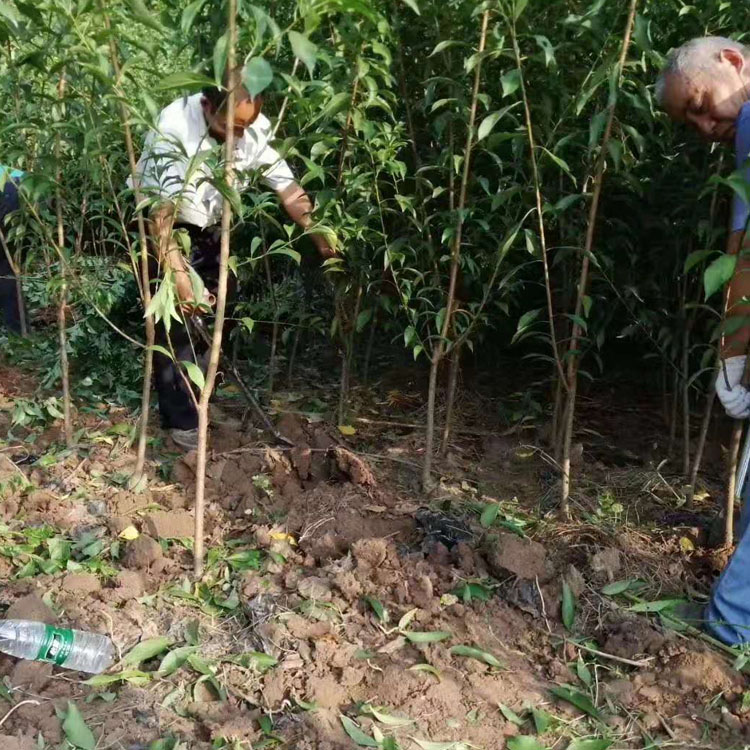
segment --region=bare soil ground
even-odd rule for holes
[[[596,424],[593,403],[584,401],[573,522],[555,519],[556,477],[549,464],[541,429],[498,428],[492,405],[478,397],[461,400],[459,430],[439,464],[440,488],[428,498],[417,491],[422,440],[419,396],[386,384],[354,393],[354,434],[344,435],[317,415],[321,393],[279,393],[273,403],[278,427],[295,448],[270,445],[255,430],[215,429],[208,471],[207,570],[202,582],[191,580],[192,499],[195,455],[182,455],[160,434],[151,447],[148,488],[128,490],[132,431],[123,412],[104,405],[78,414],[79,446],[71,452],[60,447],[57,426],[11,430],[0,452],[0,576],[0,602],[6,617],[34,619],[110,634],[123,660],[107,674],[87,682],[87,676],[0,656],[5,712],[0,705],[0,749],[76,747],[68,719],[74,702],[100,749],[133,750],[287,747],[302,750],[341,750],[358,746],[431,750],[556,748],[578,750],[613,748],[744,748],[750,741],[750,699],[747,676],[733,667],[733,657],[687,630],[667,599],[704,600],[722,556],[709,547],[712,517],[721,500],[719,485],[708,476],[698,508],[683,509],[679,484],[657,467],[655,451],[636,415],[626,409]],[[1,419],[7,432],[14,399],[28,394],[29,379],[3,369]],[[225,388],[224,407],[241,415],[234,393]]]

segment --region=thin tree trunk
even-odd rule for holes
[[[428,396],[426,433],[425,438],[425,452],[422,475],[422,484],[425,491],[431,490],[432,482],[431,478],[433,453],[436,393],[438,369],[442,361],[445,341],[451,328],[460,255],[463,225],[463,212],[466,201],[467,188],[470,172],[471,155],[474,141],[474,130],[481,77],[482,61],[481,56],[476,65],[468,125],[462,177],[459,196],[456,229],[452,251],[449,286],[447,294],[445,318],[443,322],[441,333],[432,355]],[[485,10],[482,15],[478,52],[479,56],[485,50],[490,11]]]
[[[359,87],[359,77],[357,67],[357,62],[360,53],[358,53],[354,68],[355,72],[355,78],[353,82],[351,96],[343,135],[340,150],[337,178],[337,185],[340,185],[346,159],[346,155],[348,144],[348,139],[353,117],[353,111]]]
[[[595,175],[595,182],[589,214],[584,250],[581,267],[572,333],[568,353],[567,382],[568,401],[562,455],[562,485],[560,510],[563,517],[569,517],[571,449],[572,442],[578,379],[578,350],[581,333],[581,328],[578,322],[583,311],[583,302],[587,292],[589,268],[606,160],[606,149],[612,130],[616,103],[616,99],[610,103],[604,134],[602,138],[598,163]],[[628,52],[638,0],[631,0],[617,70],[617,81],[621,78]]]
[[[724,546],[728,547],[732,545],[734,540],[734,512],[736,485],[737,465],[744,425],[744,421],[740,420],[736,420],[733,425],[728,454],[728,465],[727,492],[725,508],[724,529]]]
[[[64,431],[66,446],[71,447],[73,443],[73,435],[68,355],[67,350],[67,341],[66,318],[68,287],[68,271],[64,252],[65,240],[61,183],[62,179],[61,154],[61,138],[58,132],[55,142],[55,156],[57,165],[56,188],[57,249],[60,265],[61,282],[59,293],[57,317],[63,399]],[[61,107],[65,94],[66,82],[64,70],[60,76],[58,84],[58,100]]]
[[[339,399],[338,414],[338,425],[345,425],[348,417],[348,410],[351,379],[351,371],[353,356],[354,344],[356,333],[356,322],[359,315],[363,289],[361,285],[358,285],[357,292],[353,314],[351,320],[350,330],[346,332],[345,337],[342,329],[342,339],[344,342],[344,347],[342,351],[342,364]]]
[[[220,259],[214,328],[207,370],[198,405],[199,431],[196,464],[195,521],[194,548],[194,573],[196,578],[200,578],[203,572],[204,560],[204,531],[205,497],[208,432],[208,405],[214,388],[220,355],[226,306],[232,208],[230,200],[225,197],[223,204]],[[236,91],[238,77],[235,62],[237,35],[236,15],[237,11],[237,0],[228,0],[228,26],[227,67],[229,71],[229,91],[227,103],[227,128],[225,144],[225,167],[224,178],[227,185],[231,190],[235,181],[234,158],[234,130]]]
[[[363,367],[362,379],[364,384],[368,383],[371,362],[380,308],[379,297],[370,324],[370,330],[367,343]]]
[[[276,368],[276,360],[278,340],[279,320],[278,302],[276,296],[272,277],[270,264],[267,253],[265,251],[265,236],[264,238],[264,263],[267,282],[271,296],[274,315],[273,320],[271,349],[269,361],[268,396],[269,403],[273,393]]]
[[[146,346],[144,354],[143,379],[141,398],[141,410],[135,468],[131,479],[131,486],[138,486],[144,474],[147,442],[153,367],[153,348],[155,340],[155,326],[153,316],[148,313],[151,301],[147,230],[141,208],[136,212],[140,246],[140,286],[144,311],[146,335]],[[137,177],[137,161],[129,119],[129,110],[121,86],[121,69],[118,52],[109,17],[101,3],[105,26],[108,32],[110,57],[115,74],[114,90],[118,100],[120,118],[123,129],[130,174],[133,182],[136,205],[140,207],[143,199]]]
[[[516,65],[519,75],[520,86],[524,108],[526,129],[533,177],[541,254],[545,285],[545,289],[551,346],[555,363],[559,376],[565,385],[566,382],[557,342],[550,275],[547,252],[546,232],[544,222],[540,180],[536,155],[536,148],[529,103],[522,67],[521,56],[516,34],[515,21],[511,20],[510,27]]]
[[[671,457],[674,455],[675,445],[677,437],[677,430],[679,406],[679,395],[680,391],[679,376],[679,372],[676,368],[673,374],[671,404],[669,422],[670,431],[669,434],[669,442],[667,454]]]
[[[683,475],[686,479],[689,476],[691,452],[690,451],[691,423],[690,419],[689,364],[690,328],[687,324],[684,327],[682,341],[682,401],[683,423]]]
[[[695,491],[697,479],[701,464],[716,395],[715,389],[713,387],[710,392],[706,397],[706,401],[694,457],[690,477],[690,483],[687,494],[686,503],[686,508],[692,508],[694,504]]]
[[[462,350],[462,345],[455,346],[451,354],[451,360],[447,390],[446,410],[444,424],[440,453],[444,457],[447,453],[451,434],[453,414],[455,399],[460,368],[460,362]]]

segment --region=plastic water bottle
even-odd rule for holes
[[[37,622],[18,620],[0,620],[0,651],[12,656],[28,660],[47,662],[72,670],[95,674],[101,673],[114,662],[114,646],[109,638],[100,634],[61,628]]]

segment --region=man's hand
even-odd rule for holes
[[[326,238],[322,235],[317,235],[313,234],[312,237],[320,256],[325,260],[332,258],[339,257],[338,251],[331,247]]]
[[[750,392],[742,383],[745,371],[746,356],[734,356],[723,360],[716,381],[716,393],[729,416],[735,419],[744,419],[750,417]]]

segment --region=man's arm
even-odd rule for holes
[[[194,303],[193,289],[189,274],[186,260],[177,242],[174,238],[172,232],[176,214],[176,207],[174,203],[166,201],[159,204],[149,213],[149,229],[152,240],[157,250],[157,256],[160,267],[172,269],[179,300],[183,303]]]
[[[309,197],[302,187],[295,182],[279,191],[278,195],[281,203],[289,217],[299,226],[305,230],[309,229],[313,224],[311,216],[314,207]],[[310,236],[321,256],[325,259],[334,257],[338,254],[329,244],[323,234],[310,233]]]

